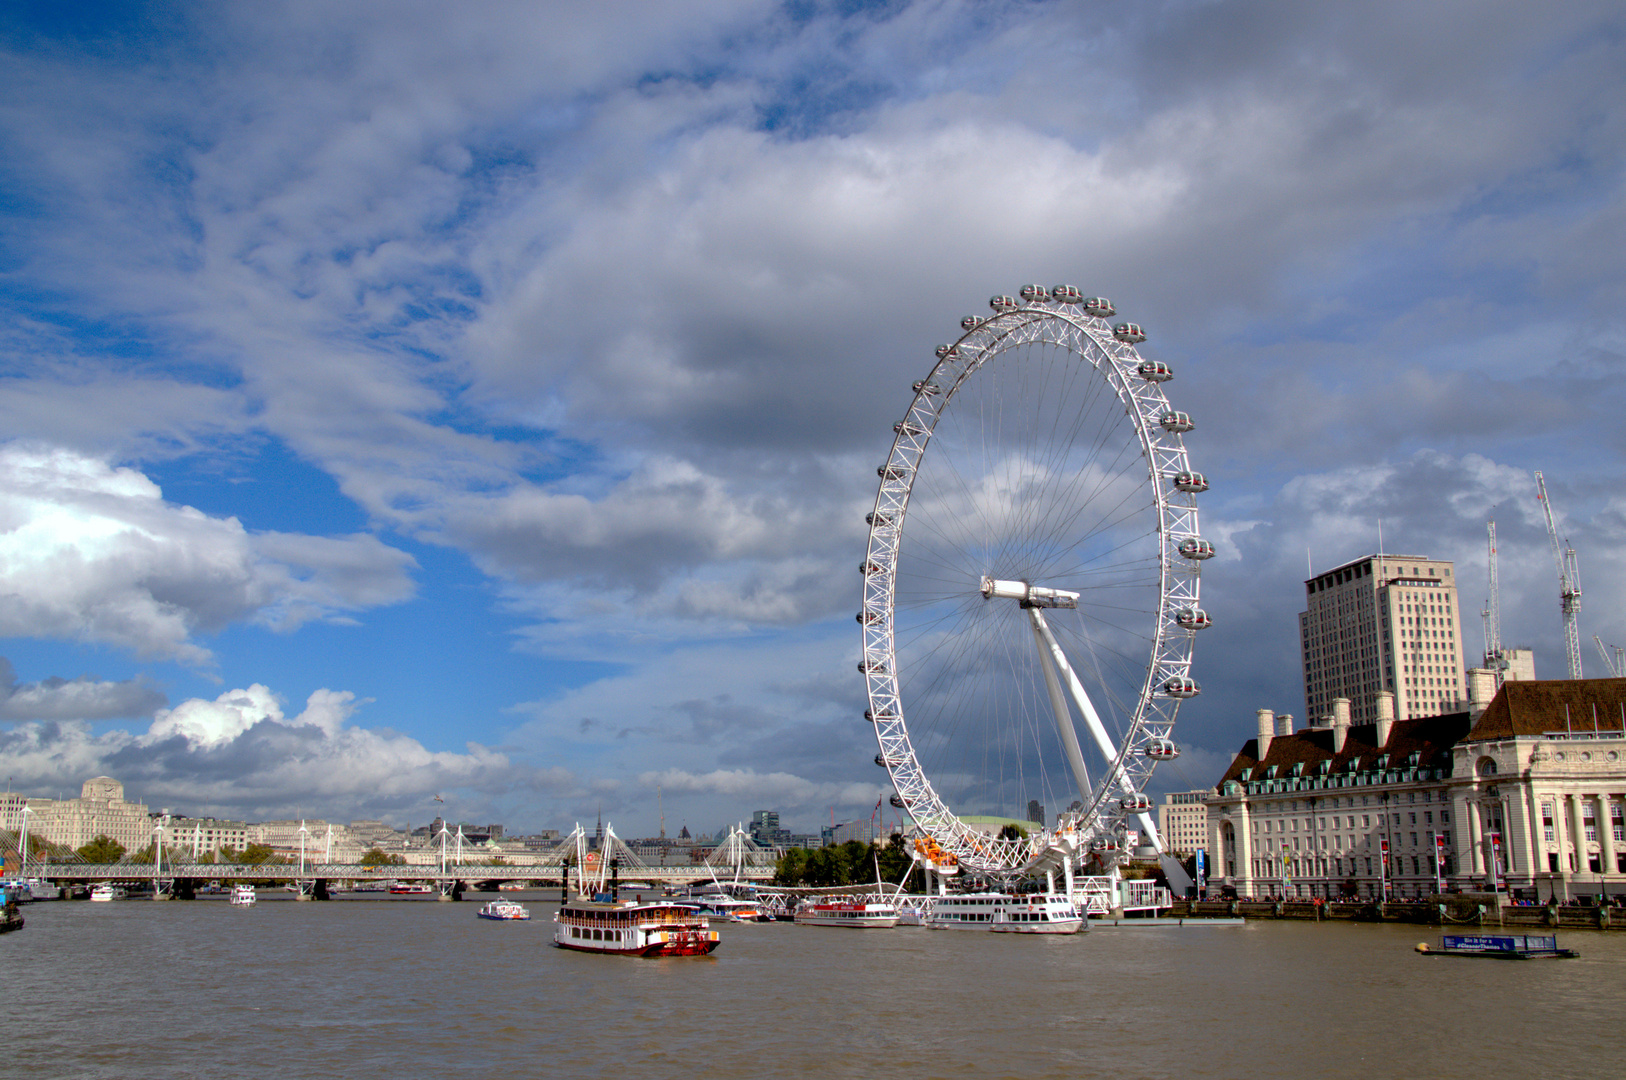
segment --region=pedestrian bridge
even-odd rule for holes
[[[341,863],[271,864],[177,864],[123,863],[107,864],[30,862],[27,873],[55,883],[90,884],[105,882],[158,882],[163,888],[176,881],[196,882],[217,881],[225,884],[267,881],[308,883],[413,881],[448,886],[460,883],[465,887],[494,882],[513,882],[543,887],[560,885],[562,870],[561,865],[512,866],[474,865],[451,866],[425,865],[367,866]],[[747,866],[722,871],[702,863],[680,867],[628,867],[621,876],[623,882],[639,881],[657,885],[685,885],[717,879],[763,882],[773,879],[773,867]]]

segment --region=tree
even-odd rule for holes
[[[240,851],[228,845],[221,848],[220,856],[223,861],[243,865],[276,865],[286,863],[285,859],[277,857],[270,846],[260,843],[250,843]]]
[[[1007,822],[1000,830],[998,836],[1000,840],[1019,840],[1026,839],[1028,834],[1025,829],[1013,822]]]
[[[360,865],[369,867],[403,865],[406,861],[404,857],[399,855],[388,854],[376,847],[372,847],[359,859]]]
[[[126,851],[123,845],[103,834],[99,834],[76,852],[88,863],[98,865],[108,865],[116,863],[123,857]]]

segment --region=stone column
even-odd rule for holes
[[[1467,824],[1469,831],[1469,846],[1471,853],[1471,873],[1477,877],[1485,874],[1485,858],[1482,815],[1480,806],[1476,798],[1468,802],[1467,807],[1469,818]]]
[[[1244,801],[1239,804],[1238,818],[1235,824],[1237,840],[1235,846],[1239,881],[1245,881],[1249,890],[1253,888],[1253,854],[1251,838],[1251,816],[1248,803]]]
[[[1598,826],[1601,870],[1606,874],[1616,873],[1616,855],[1612,831],[1612,821],[1610,815],[1612,797],[1605,791],[1597,797]]]
[[[1587,872],[1587,845],[1582,817],[1583,809],[1583,796],[1571,794],[1564,797],[1568,806],[1575,856],[1575,873],[1579,874]]]

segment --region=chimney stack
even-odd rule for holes
[[[1393,692],[1385,690],[1378,693],[1376,704],[1377,711],[1376,734],[1377,744],[1379,748],[1386,746],[1395,720],[1395,696]]]
[[[1333,745],[1334,753],[1341,753],[1344,748],[1351,722],[1350,711],[1350,700],[1345,697],[1334,698],[1332,719]]]
[[[1295,732],[1293,726],[1294,718],[1292,714],[1280,714],[1276,717],[1277,729],[1277,735],[1290,736]]]
[[[1256,714],[1257,720],[1257,734],[1258,738],[1257,757],[1262,762],[1268,755],[1269,749],[1274,733],[1274,715],[1272,710],[1266,709],[1259,709]]]
[[[1469,668],[1466,673],[1469,709],[1472,719],[1477,720],[1488,707],[1497,690],[1497,672],[1487,668]]]

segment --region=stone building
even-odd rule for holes
[[[1307,717],[1327,716],[1336,697],[1349,699],[1352,722],[1375,723],[1378,693],[1391,692],[1398,718],[1438,715],[1462,707],[1467,699],[1457,591],[1452,562],[1416,556],[1372,554],[1306,580],[1307,609],[1299,615]]]
[[[1206,847],[1208,834],[1206,798],[1213,793],[1208,789],[1199,789],[1191,791],[1168,793],[1158,808],[1158,830],[1167,848],[1172,852],[1184,856]]]
[[[1402,898],[1431,896],[1438,888],[1472,890],[1502,887],[1521,899],[1626,893],[1626,729],[1626,679],[1599,680],[1506,682],[1484,709],[1396,720],[1390,693],[1379,693],[1375,723],[1354,724],[1346,700],[1336,698],[1326,722],[1296,730],[1260,709],[1257,736],[1242,747],[1206,804],[1213,881],[1250,896]]]
[[[73,799],[28,798],[29,835],[74,848],[81,847],[99,835],[105,835],[123,845],[128,852],[135,852],[152,842],[154,824],[145,804],[125,802],[123,784],[106,776],[86,780],[82,786],[81,797]]]
[[[217,853],[223,848],[230,847],[239,851],[247,846],[250,827],[244,822],[205,817],[201,818],[179,816],[162,819],[165,851],[178,851],[193,859]]]

